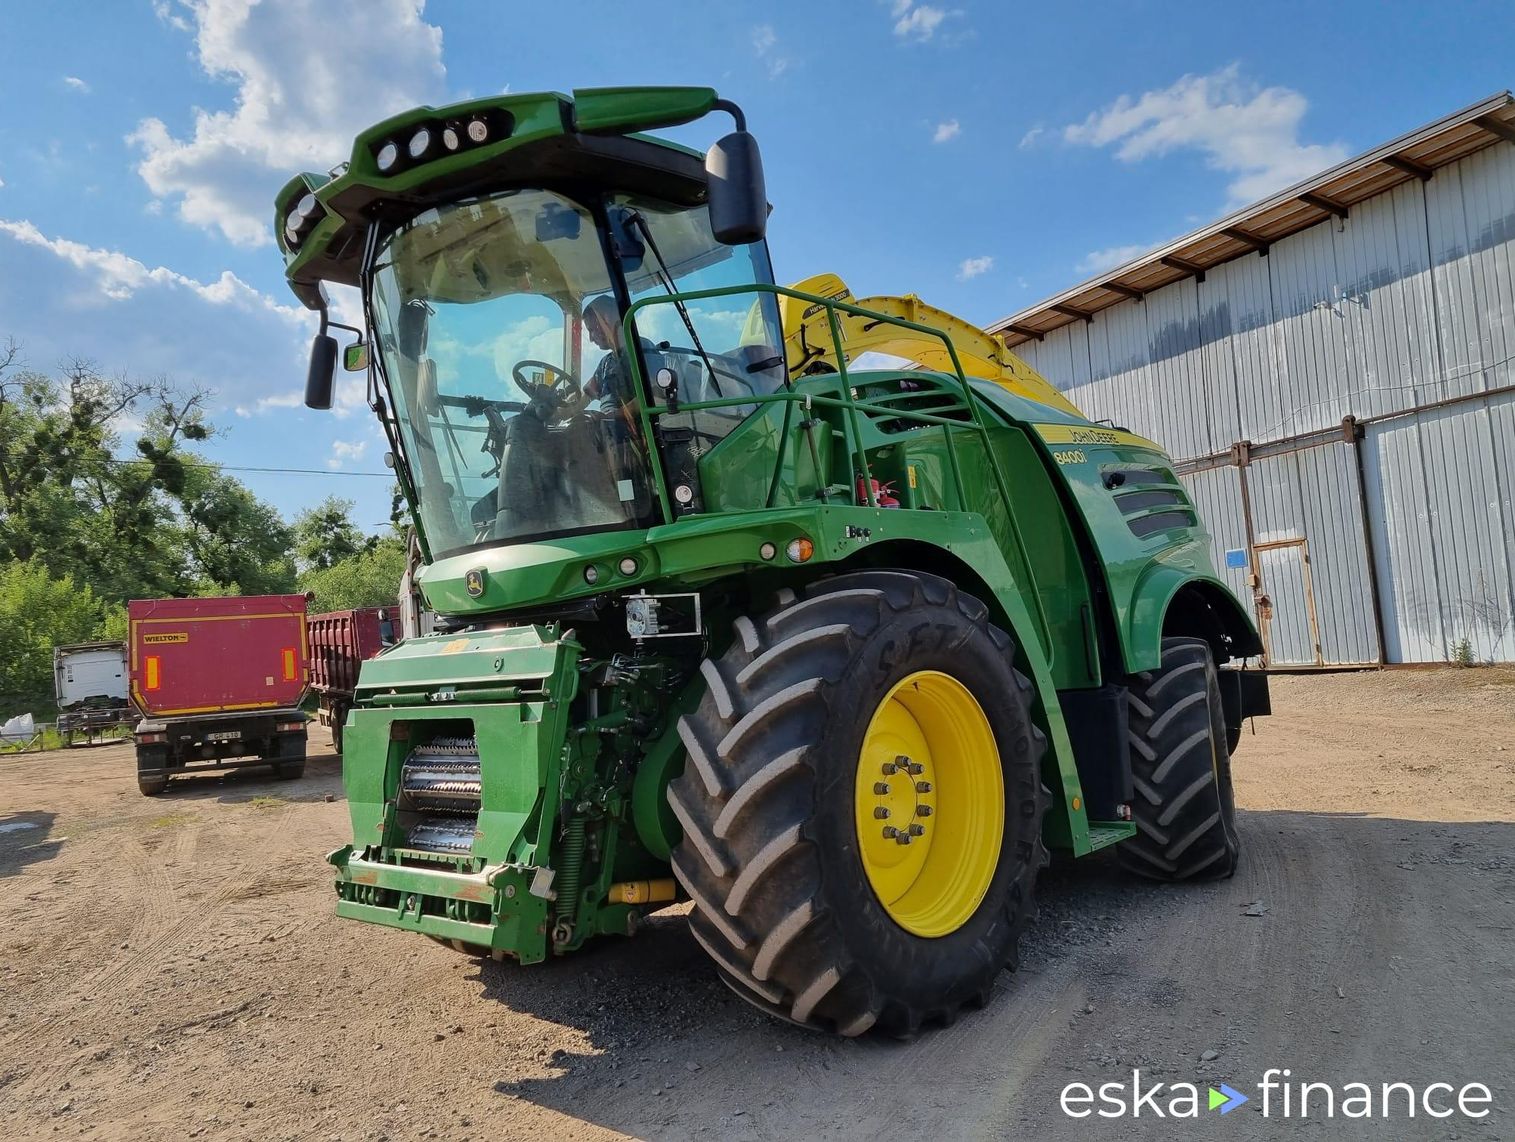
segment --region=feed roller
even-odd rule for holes
[[[407,846],[413,849],[451,854],[467,854],[471,849],[481,798],[481,767],[475,738],[444,737],[416,747],[406,758],[402,766],[398,809],[419,815],[407,830]]]

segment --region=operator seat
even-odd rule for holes
[[[501,453],[494,531],[496,539],[553,531],[557,505],[562,503],[562,469],[553,435],[540,417],[527,409],[510,419]]]

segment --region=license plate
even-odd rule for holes
[[[206,736],[206,740],[211,742],[238,740],[241,738],[241,730],[231,730],[210,733]]]

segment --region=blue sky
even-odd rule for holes
[[[104,369],[204,384],[218,391],[215,420],[225,431],[204,453],[227,466],[316,469],[317,475],[237,473],[287,515],[334,492],[359,500],[358,522],[377,528],[389,506],[380,438],[351,379],[334,415],[296,406],[312,319],[287,293],[269,227],[273,192],[297,169],[323,169],[346,157],[352,133],[400,108],[492,93],[635,83],[711,84],[743,105],[766,156],[774,263],[781,281],[833,270],[859,294],[909,292],[980,323],[1008,313],[1224,212],[1511,84],[1515,71],[1515,7],[1505,3],[1043,6],[973,0],[725,3],[484,3],[478,0],[0,0],[0,334],[18,337],[34,367],[81,355]],[[687,127],[677,137],[700,146],[727,128],[714,122]]]

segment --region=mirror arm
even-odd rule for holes
[[[712,110],[724,111],[732,115],[737,131],[746,131],[746,125],[745,114],[735,102],[724,99],[717,99],[711,106]]]
[[[333,327],[351,332],[357,335],[361,341],[363,334],[363,330],[341,322],[336,321],[330,317],[327,299],[323,289],[319,311],[320,319],[319,334],[324,335],[328,334],[328,329]]]

